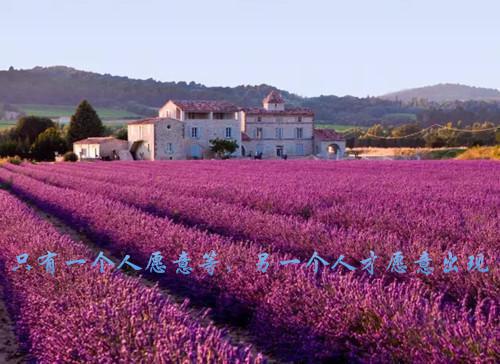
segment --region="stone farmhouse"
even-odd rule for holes
[[[128,124],[128,138],[130,146],[130,151],[135,159],[158,160],[193,159],[209,158],[212,156],[210,150],[210,140],[218,138],[235,140],[238,146],[242,145],[241,137],[239,108],[235,105],[225,101],[184,101],[170,100],[159,110],[159,117],[135,121]],[[237,157],[241,155],[241,147],[232,156]]]
[[[117,149],[112,151],[114,156],[118,155],[120,159],[128,159],[147,160],[204,159],[213,157],[210,147],[210,140],[218,138],[234,140],[240,148],[231,156],[239,157],[276,158],[301,157],[314,155],[323,159],[341,159],[345,152],[345,140],[333,130],[314,129],[314,114],[312,110],[304,108],[287,108],[284,100],[278,91],[272,91],[263,101],[263,108],[241,108],[227,101],[201,101],[169,100],[159,111],[158,117],[138,120],[128,124],[128,144],[116,144]],[[75,154],[85,158],[97,158],[103,152],[93,152],[90,146],[83,151],[83,145],[88,145],[87,140],[74,143]]]

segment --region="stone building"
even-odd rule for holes
[[[314,154],[319,157],[323,159],[329,159],[338,160],[343,159],[346,149],[346,142],[343,136],[331,129],[314,129]]]
[[[241,109],[228,101],[189,101],[169,100],[159,111],[159,117],[135,121],[128,124],[128,133],[129,149],[134,159],[145,160],[163,160],[212,158],[213,154],[210,150],[210,140],[217,138],[235,140],[239,147],[233,156],[261,156],[265,158],[297,157],[314,155],[327,159],[341,159],[345,151],[345,142],[340,135],[331,130],[314,130],[314,112],[306,108],[287,108],[284,99],[277,91],[272,91],[263,101],[263,108],[247,108]]]
[[[73,142],[73,152],[77,155],[79,160],[84,160],[103,159],[107,158],[111,159],[115,159],[120,151],[128,149],[128,142],[111,137],[92,137]]]
[[[224,101],[186,101],[170,100],[160,109],[158,118],[139,120],[128,124],[128,138],[131,152],[135,159],[156,160],[183,159],[199,159],[212,157],[209,141],[213,139],[228,139],[236,141],[239,147],[233,156],[237,157],[241,155],[241,138],[239,114],[239,108],[234,104]]]
[[[263,101],[263,108],[246,108],[242,110],[242,120],[241,127],[244,134],[243,151],[245,155],[257,155],[261,154],[264,157],[303,156],[313,154],[313,146],[314,114],[311,109],[301,108],[286,108],[285,103],[281,95],[276,91],[272,91]]]
[[[186,159],[186,145],[184,137],[184,126],[181,121],[169,118],[150,118],[139,120],[128,124],[128,137],[130,152],[135,160],[165,160]]]

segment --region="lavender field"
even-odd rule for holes
[[[114,162],[1,165],[0,265],[6,302],[19,344],[28,359],[36,362],[167,363],[353,362],[492,363],[500,361],[499,324],[500,275],[498,271],[500,240],[500,163],[486,161],[330,162],[308,161],[175,161],[167,162]],[[91,264],[101,250],[116,264],[102,273]],[[56,251],[54,276],[38,264],[37,257]],[[165,272],[147,270],[153,252],[162,253]],[[82,238],[62,234],[45,216],[56,218]],[[29,252],[31,271],[22,266],[13,272],[18,255]],[[141,270],[116,267],[126,254]],[[182,252],[189,254],[189,275],[181,270],[179,261]],[[217,264],[210,273],[206,268],[207,255],[215,251]],[[85,258],[88,263],[77,267],[65,265],[65,260]]]

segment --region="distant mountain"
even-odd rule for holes
[[[380,98],[391,100],[397,100],[405,102],[410,102],[415,99],[423,99],[432,102],[440,103],[454,101],[500,101],[500,91],[496,89],[483,88],[457,84],[438,84],[438,85],[409,89],[380,96]]]
[[[17,70],[12,67],[4,71],[0,71],[0,103],[13,105],[24,104],[63,105],[74,107],[83,99],[89,100],[91,104],[97,107],[119,108],[142,116],[152,116],[157,114],[157,110],[169,99],[188,99],[227,100],[243,107],[260,106],[263,98],[276,87],[268,85],[243,85],[235,87],[209,87],[193,82],[162,82],[151,79],[142,80],[83,71],[64,66],[38,67],[25,70]],[[284,90],[279,90],[290,107],[308,107],[314,111],[316,120],[325,123],[344,125],[369,126],[378,123],[389,125],[398,125],[417,121],[423,124],[461,120],[467,123],[478,121],[500,121],[500,103],[492,103],[484,104],[478,101],[469,101],[459,105],[455,103],[448,105],[430,104],[423,101],[404,105],[402,96],[395,100],[387,95],[385,99],[373,97],[361,98],[350,96],[339,97],[332,95],[305,98]],[[500,99],[500,92],[496,90],[477,89],[454,85],[440,85],[421,90],[438,90],[433,93],[429,91],[427,95],[444,95],[454,98],[452,93],[443,90],[464,88],[469,91],[469,98],[477,98],[481,95]],[[411,94],[412,89],[399,94],[419,97],[427,94],[421,93]],[[455,94],[467,99],[465,92]]]
[[[243,107],[260,106],[263,98],[276,87],[264,84],[252,86],[244,85],[233,87],[209,87],[193,82],[160,82],[152,79],[142,80],[83,71],[64,66],[38,67],[25,70],[17,70],[11,67],[8,71],[0,71],[0,102],[14,104],[76,105],[83,99],[88,99],[94,106],[107,107],[117,107],[142,115],[154,115],[157,108],[161,106],[169,99],[204,99],[211,100],[224,99]],[[396,123],[408,122],[415,118],[414,111],[401,108],[400,103],[376,98],[366,98],[327,96],[305,98],[283,90],[279,90],[290,107],[309,107],[314,110],[317,120],[329,123],[355,125],[369,125],[382,120],[387,116]]]
[[[255,106],[260,105],[261,101],[274,87],[268,85],[228,87],[209,87],[193,82],[160,82],[152,79],[142,80],[83,71],[64,66],[55,66],[51,67],[37,67],[25,70],[16,70],[12,68],[7,71],[0,71],[0,101],[13,104],[25,104],[75,105],[84,98],[89,99],[93,105],[107,107],[122,107],[132,105],[140,105],[156,108],[160,107],[169,99],[225,99],[242,106]],[[292,104],[300,104],[302,97],[280,90],[284,97]]]

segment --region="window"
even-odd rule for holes
[[[191,138],[196,139],[200,138],[199,137],[199,132],[198,127],[192,127],[191,130]]]
[[[188,112],[187,117],[189,119],[209,119],[209,113],[192,112]]]
[[[86,157],[87,152],[86,148],[82,148],[81,151],[81,155],[82,157]]]
[[[298,122],[302,122],[302,116],[298,116],[297,120]]]
[[[258,122],[261,122],[262,121],[262,117],[260,116],[258,116],[257,119]]]
[[[296,155],[301,156],[305,155],[304,154],[304,145],[302,144],[296,144],[295,149]]]
[[[176,119],[180,120],[181,118],[181,110],[178,108],[176,108]]]
[[[228,138],[232,138],[232,128],[230,127],[226,127],[225,132],[225,137]]]
[[[139,126],[139,138],[141,138],[141,140],[144,136],[144,126]]]
[[[256,128],[256,132],[255,137],[257,139],[262,139],[263,137],[263,128]]]
[[[278,139],[282,139],[283,135],[283,128],[276,128],[276,138]]]
[[[302,139],[303,137],[303,128],[296,128],[296,138],[298,139]]]
[[[171,143],[167,143],[165,147],[165,150],[166,154],[173,154],[173,144]]]
[[[224,113],[213,113],[213,119],[221,120],[224,119]]]

